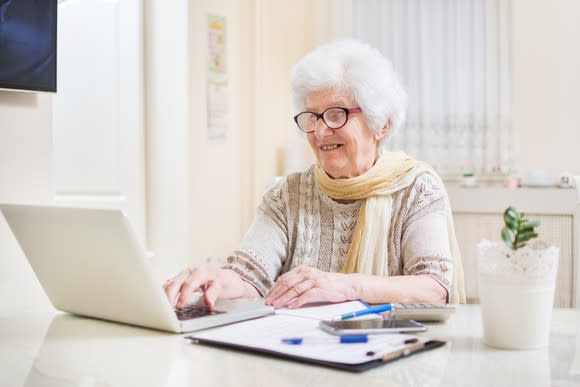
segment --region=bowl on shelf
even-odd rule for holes
[[[477,187],[477,178],[474,174],[470,173],[466,173],[461,176],[460,181],[460,185],[463,187],[471,188],[473,187]]]
[[[545,171],[537,170],[532,170],[528,172],[527,178],[525,184],[528,187],[548,187],[552,186],[554,182],[552,180]]]

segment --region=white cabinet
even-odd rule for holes
[[[560,247],[560,257],[554,306],[559,307],[579,306],[580,299],[578,285],[579,268],[578,257],[578,195],[574,189],[541,188],[523,188],[517,189],[493,188],[463,188],[452,185],[447,185],[453,211],[457,238],[462,254],[464,264],[466,295],[469,302],[479,302],[477,278],[476,245],[481,239],[501,240],[500,234],[503,223],[502,213],[510,204],[525,213],[528,218],[542,221],[538,230],[542,240]]]

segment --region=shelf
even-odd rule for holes
[[[535,188],[527,187],[512,189],[500,187],[478,187],[468,188],[453,184],[447,184],[446,188],[448,192],[453,212],[486,213],[501,213],[510,205],[515,207],[520,211],[530,214],[572,214],[576,211],[579,202],[576,190],[552,187],[546,188]]]

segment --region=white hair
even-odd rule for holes
[[[382,138],[379,143],[378,152],[385,150],[387,138],[398,128],[402,125],[405,119],[407,104],[407,94],[398,76],[394,71],[392,63],[376,49],[367,44],[350,39],[322,45],[308,54],[295,64],[292,71],[291,84],[295,113],[305,110],[306,97],[313,92],[328,89],[338,89],[346,92],[357,102],[366,118],[371,130],[378,132],[382,129],[390,118],[391,124],[389,135]]]

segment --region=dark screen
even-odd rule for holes
[[[0,88],[6,88],[48,91],[56,91],[56,36],[57,0],[0,0]]]

